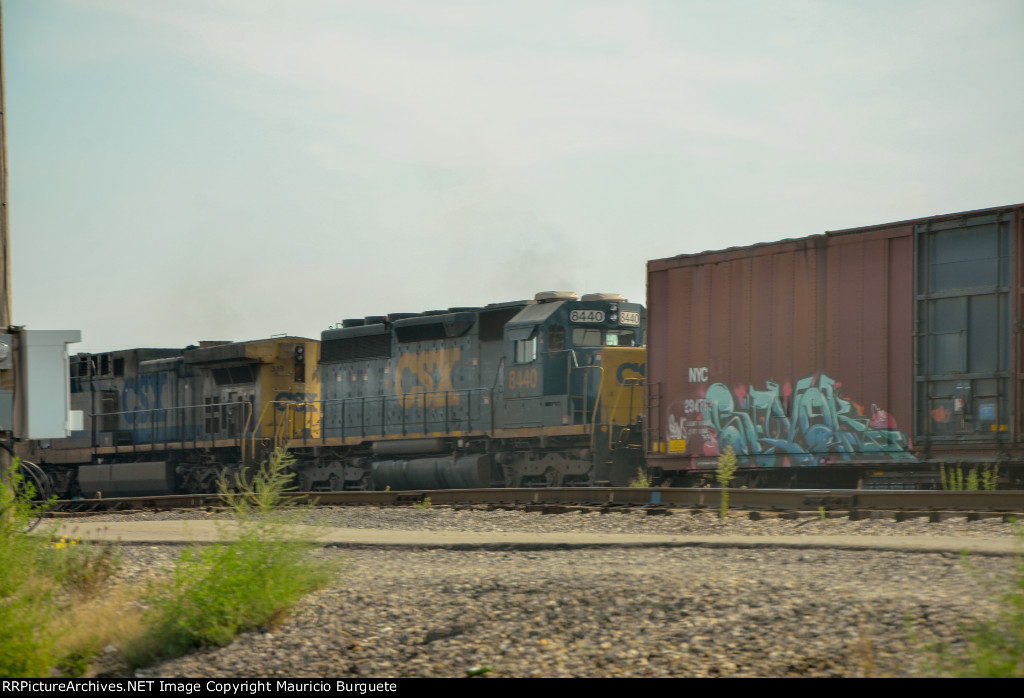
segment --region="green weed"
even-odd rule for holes
[[[273,627],[291,605],[309,592],[327,583],[331,577],[307,559],[309,546],[293,541],[267,541],[246,532],[237,542],[187,550],[181,556],[168,587],[159,587],[150,599],[154,609],[153,637],[159,639],[160,654],[176,656],[196,647],[227,645],[239,632]]]
[[[927,657],[925,663],[928,668],[955,677],[1024,678],[1024,551],[1017,556],[1015,569],[1009,581],[1009,588],[997,594],[1001,607],[994,619],[976,621],[965,628],[965,646],[955,651],[947,644],[929,645],[924,648]],[[1018,525],[1016,534],[1020,543],[1024,548],[1024,530]],[[965,565],[971,566],[965,554]]]
[[[114,546],[84,542],[77,538],[69,539],[63,536],[46,549],[41,561],[48,575],[64,590],[71,594],[82,596],[90,596],[99,592],[120,566],[120,550]]]
[[[628,486],[632,488],[650,488],[652,485],[652,481],[644,468],[640,467],[637,471],[635,478],[630,481]]]
[[[958,491],[977,491],[981,490],[992,491],[997,489],[999,473],[997,465],[989,464],[981,466],[980,470],[978,465],[972,466],[965,476],[963,467],[960,463],[948,469],[943,462],[939,467],[941,485],[943,490]]]
[[[716,477],[721,486],[722,491],[721,495],[720,518],[726,518],[728,511],[728,486],[735,473],[737,462],[735,452],[731,444],[721,453],[717,460]]]
[[[978,469],[976,465],[970,469],[966,480],[965,487],[966,491],[979,491],[979,484]]]
[[[285,493],[291,489],[290,467],[295,460],[280,448],[253,475],[240,477],[231,490],[225,480],[219,485],[236,528],[224,533],[232,533],[237,541],[186,550],[175,567],[170,583],[152,588],[148,600],[153,608],[148,620],[151,626],[141,641],[127,651],[129,659],[136,666],[155,658],[178,655],[197,647],[226,645],[240,632],[273,627],[299,599],[308,593],[327,584],[334,577],[335,567],[314,560],[308,555],[315,546],[294,524],[299,511],[285,505]]]
[[[414,508],[422,510],[430,509],[432,505],[431,498],[428,496],[424,497],[422,501],[413,504]]]
[[[995,491],[997,488],[999,474],[998,471],[998,466],[993,465],[991,466],[985,466],[982,471],[981,477],[982,483],[982,489],[986,491]]]
[[[11,678],[43,677],[48,675],[56,658],[52,648],[54,637],[52,626],[55,584],[42,573],[39,562],[40,553],[46,544],[46,536],[28,534],[30,523],[38,512],[31,502],[35,492],[31,484],[24,482],[15,463],[0,479],[0,648],[0,677]]]
[[[123,589],[114,594],[120,603],[116,607],[109,602],[111,595],[106,593],[99,601],[100,591],[108,592],[105,583],[116,570],[119,560],[119,549],[111,546],[94,546],[75,539],[53,539],[54,524],[47,522],[39,526],[41,512],[49,507],[33,505],[34,492],[31,484],[21,479],[16,461],[5,477],[0,477],[0,647],[0,677],[28,678],[84,675],[93,659],[103,647],[121,637],[138,615],[133,609],[136,598]]]
[[[110,644],[120,645],[131,666],[140,666],[156,658],[178,655],[197,646],[226,644],[240,631],[273,626],[300,597],[332,579],[334,567],[316,562],[307,555],[313,546],[294,525],[285,501],[293,459],[280,450],[253,474],[239,477],[230,493],[225,482],[220,485],[230,511],[236,542],[186,550],[166,582],[151,586],[145,599],[150,609],[145,618],[138,609],[139,591],[121,587],[99,599],[120,561],[119,548],[51,536],[52,526],[28,532],[40,509],[32,505],[32,487],[20,479],[15,465],[6,479],[0,477],[0,647],[0,677],[86,676],[101,649]]]

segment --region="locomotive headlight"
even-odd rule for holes
[[[619,317],[614,313],[609,316],[609,320],[614,323],[615,322],[617,321],[617,317]]]

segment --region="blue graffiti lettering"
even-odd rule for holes
[[[874,405],[871,417],[863,417],[863,409],[843,396],[835,380],[823,374],[816,374],[798,380],[791,395],[782,396],[778,383],[767,382],[763,391],[750,386],[747,390],[732,391],[724,383],[715,383],[708,388],[703,405],[703,424],[709,431],[705,440],[705,455],[713,455],[731,445],[738,455],[751,455],[768,467],[775,462],[774,455],[784,455],[795,465],[811,465],[833,459],[851,461],[855,457],[868,455],[902,461],[914,461],[907,436],[897,429],[892,418]]]

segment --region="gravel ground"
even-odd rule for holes
[[[461,677],[477,667],[490,667],[483,677],[928,676],[936,673],[922,662],[921,644],[938,639],[962,647],[962,625],[972,619],[993,617],[999,585],[992,577],[1012,572],[1013,558],[976,556],[969,570],[958,555],[817,549],[812,550],[672,548],[642,550],[606,548],[562,551],[351,550],[327,549],[318,554],[344,557],[345,567],[335,585],[307,597],[283,623],[269,631],[243,635],[228,647],[206,650],[136,672],[138,677]],[[362,528],[498,531],[590,531],[752,535],[1013,536],[1013,528],[997,519],[969,522],[962,518],[940,523],[801,519],[752,521],[737,514],[722,522],[712,515],[583,514],[543,515],[513,511],[357,508],[313,509],[304,522]],[[172,563],[175,546],[125,547],[121,574],[126,580]],[[211,515],[200,511],[129,515],[135,518],[192,518]],[[105,515],[97,519],[125,520],[125,515]]]
[[[925,517],[899,522],[891,517],[853,521],[843,517],[821,520],[817,514],[805,515],[798,519],[788,519],[780,515],[764,514],[761,520],[752,520],[745,512],[732,512],[724,521],[712,510],[666,510],[668,515],[652,515],[644,508],[601,509],[575,509],[566,514],[552,515],[525,512],[517,509],[457,508],[436,506],[424,509],[411,507],[325,507],[311,509],[298,518],[298,523],[364,529],[444,530],[494,532],[568,532],[680,534],[689,535],[749,535],[772,536],[787,535],[958,536],[1013,536],[1013,526],[996,517],[970,522],[962,515],[931,524]],[[102,514],[89,517],[89,522],[137,520],[201,519],[221,517],[217,511],[186,510],[124,514]]]

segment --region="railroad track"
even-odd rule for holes
[[[431,505],[477,505],[538,507],[553,512],[559,507],[603,507],[608,509],[638,507],[660,510],[677,508],[717,510],[720,506],[722,489],[661,488],[565,488],[519,489],[491,489],[292,493],[287,497],[293,501],[324,506],[401,506],[422,505],[429,498]],[[891,512],[896,518],[927,515],[935,519],[950,515],[1024,517],[1024,491],[802,490],[767,490],[739,489],[729,491],[729,509],[756,512],[793,512],[846,513],[851,519],[868,518],[879,512]],[[217,507],[223,502],[219,495],[170,495],[166,496],[69,500],[57,501],[54,514],[100,511],[180,509]]]

